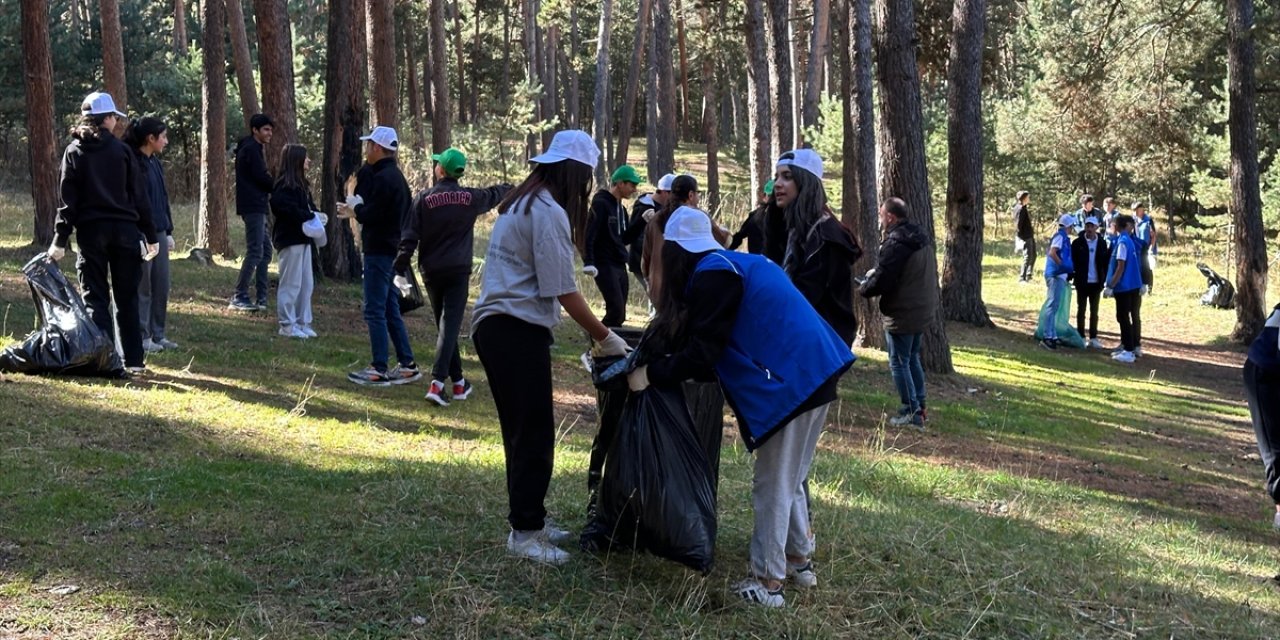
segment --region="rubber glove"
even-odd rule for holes
[[[597,277],[599,273],[597,267],[590,265],[586,265],[583,269],[583,273],[588,276],[593,278]]]
[[[1148,285],[1144,285],[1141,289],[1141,295],[1144,296],[1148,295],[1150,291],[1150,287]]]
[[[408,280],[405,276],[397,275],[393,279],[393,283],[400,292],[401,297],[407,297],[410,295],[412,288]]]
[[[602,356],[626,356],[632,349],[625,340],[610,329],[608,336],[603,340],[597,342],[593,351],[593,355]]]
[[[1109,287],[1103,289],[1103,298],[1112,298],[1114,294],[1113,288]]]
[[[176,241],[172,235],[166,236],[167,240],[167,249],[171,252],[176,249]]]
[[[640,392],[651,386],[647,375],[647,365],[638,368],[627,374],[627,381],[629,389],[633,392]]]
[[[61,247],[56,246],[56,244],[51,244],[46,253],[49,256],[50,260],[56,262],[62,259],[66,253],[66,249]]]

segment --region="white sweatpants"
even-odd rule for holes
[[[295,325],[308,326],[312,323],[311,300],[314,286],[311,245],[292,245],[280,250],[278,257],[279,271],[279,282],[277,292],[277,307],[279,323],[283,328]]]
[[[752,493],[754,528],[750,546],[750,561],[753,574],[760,579],[784,580],[786,576],[786,555],[808,558],[813,552],[814,542],[804,487],[815,453],[817,441],[826,420],[830,407],[829,403],[799,415],[770,438],[756,452]]]

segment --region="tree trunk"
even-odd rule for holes
[[[635,38],[630,66],[627,71],[627,78],[623,101],[620,108],[620,120],[617,132],[618,140],[616,153],[608,163],[610,171],[627,162],[631,137],[633,132],[638,88],[641,70],[646,67],[644,55],[649,37],[649,26],[653,0],[639,0],[639,10],[636,22]],[[649,169],[650,181],[654,179],[653,171]]]
[[[186,55],[189,45],[186,24],[185,0],[173,0],[173,15],[174,19],[173,38],[173,44],[175,52]],[[79,14],[73,8],[73,17]]]
[[[575,63],[579,54],[581,44],[580,39],[578,12],[578,3],[574,2],[570,7],[570,53],[566,55],[562,53],[562,63],[568,76],[568,124],[570,128],[580,128],[581,106],[580,100],[581,96],[580,78]],[[607,167],[607,157],[604,163]]]
[[[875,0],[874,11],[877,29],[873,39],[875,53],[878,103],[880,121],[878,146],[880,162],[879,195],[880,201],[896,195],[906,201],[911,211],[911,221],[920,226],[930,237],[929,258],[935,259],[936,237],[925,160],[920,83],[915,48],[914,6],[911,0]],[[940,305],[935,320],[925,332],[921,355],[924,368],[936,373],[953,373],[945,322]],[[938,284],[932,281],[928,286],[936,288]]]
[[[984,191],[981,98],[982,51],[986,13],[986,0],[955,0],[952,17],[953,31],[948,68],[948,176],[946,210],[947,233],[942,273],[940,304],[946,319],[970,323],[979,327],[994,327],[982,298],[984,223]]]
[[[502,74],[502,86],[500,90],[503,92],[503,99],[502,104],[505,106],[509,104],[511,81],[511,8],[512,2],[503,2],[503,36],[504,40]]]
[[[1264,230],[1261,213],[1258,155],[1254,34],[1254,9],[1252,0],[1227,0],[1229,110],[1228,119],[1231,158],[1230,177],[1232,195],[1229,207],[1232,215],[1237,269],[1235,298],[1237,321],[1231,335],[1233,341],[1250,344],[1262,330],[1266,315],[1266,283],[1268,267]]]
[[[242,115],[246,131],[248,131],[250,118],[261,111],[253,73],[253,65],[248,42],[245,16],[243,11],[242,0],[224,0],[229,28],[229,32],[242,110]]]
[[[54,225],[58,203],[58,166],[56,146],[53,87],[53,73],[49,24],[49,8],[46,0],[22,0],[21,7],[23,66],[28,147],[31,170],[31,185],[34,204],[34,245],[41,249],[50,245],[54,236]]]
[[[540,68],[541,62],[537,23],[538,5],[538,0],[522,0],[523,16],[523,35],[525,51],[526,75],[529,82],[540,86],[545,92],[545,85],[542,81]],[[530,158],[537,155],[542,148],[539,137],[536,133],[530,132],[526,138],[526,152]],[[543,102],[540,97],[535,97],[533,113],[531,120],[535,123],[540,122],[544,119]]]
[[[425,137],[421,107],[421,91],[418,76],[418,70],[414,62],[416,58],[415,46],[417,29],[411,26],[403,31],[404,68],[405,72],[409,106],[408,107],[408,116],[413,132],[413,148],[420,150],[424,147]]]
[[[99,0],[102,37],[104,82],[106,90],[112,97],[118,110],[124,113],[128,113],[127,105],[128,101],[119,6],[118,0]],[[127,118],[119,118],[114,132],[118,137],[122,134],[127,124]]]
[[[674,153],[678,123],[676,118],[675,73],[672,60],[671,35],[671,11],[670,0],[656,0],[653,12],[653,35],[650,77],[655,88],[656,109],[654,127],[653,143],[647,150],[649,172],[651,176],[661,176],[675,170]]]
[[[804,128],[814,128],[818,126],[820,101],[825,70],[824,66],[830,45],[830,0],[814,0],[814,9],[813,24],[803,100],[802,123]]]
[[[714,214],[718,213],[720,198],[718,158],[719,138],[718,134],[719,88],[719,76],[716,72],[716,63],[718,59],[713,48],[709,48],[702,57],[703,100],[701,118],[702,130],[706,145],[707,176],[706,195],[706,210]],[[704,42],[712,44],[714,26],[710,18],[710,13],[705,7],[700,10]],[[724,2],[719,6],[723,10]]]
[[[847,35],[845,45],[840,50],[840,64],[842,68],[843,144],[844,167],[842,189],[842,220],[854,232],[864,253],[855,266],[855,273],[864,274],[877,264],[880,238],[876,189],[876,156],[872,78],[870,0],[839,0],[841,15],[837,22]],[[885,338],[877,299],[855,295],[855,314],[859,322],[858,344],[864,347],[885,348]]]
[[[297,142],[295,88],[291,29],[286,0],[254,0],[258,41],[258,48],[264,112],[270,116],[273,121],[274,134],[266,150],[269,170],[277,170],[280,154],[285,144]]]
[[[460,123],[467,123],[466,110],[468,88],[465,79],[466,62],[464,57],[463,38],[463,24],[461,16],[461,0],[454,0],[452,8],[453,12],[455,49],[456,53],[455,65],[457,70],[458,96],[458,102],[457,117]],[[474,86],[474,71],[473,73],[473,84]],[[474,91],[475,86],[470,89]]]
[[[611,82],[608,62],[610,49],[613,0],[601,0],[601,16],[597,38],[597,47],[596,82],[593,106],[593,135],[597,145],[601,150],[604,162],[597,163],[595,171],[597,183],[606,185],[609,171],[616,166],[606,154],[611,128],[611,116],[610,101]],[[619,149],[623,149],[624,141],[619,140]],[[620,136],[625,140],[626,132],[620,132]],[[625,102],[622,109],[627,110]]]
[[[768,67],[770,76],[772,121],[771,141],[772,145],[771,160],[795,147],[794,130],[792,39],[790,24],[790,0],[767,0],[770,12],[770,63]]]
[[[432,75],[434,112],[432,121],[432,149],[437,152],[442,151],[451,145],[451,111],[448,82],[446,42],[444,0],[430,0],[431,59],[434,63],[431,70]]]
[[[685,23],[684,13],[681,0],[675,0],[675,6],[680,69],[679,112],[679,124],[681,132],[691,130],[690,121],[688,69],[688,62]],[[704,78],[705,83],[711,78]]]
[[[565,127],[566,119],[563,115],[559,84],[560,76],[559,60],[560,36],[559,26],[553,25],[546,29],[546,47],[544,51],[544,70],[547,88],[545,94],[547,98],[547,117],[558,118],[557,130]]]
[[[761,191],[771,172],[772,162],[772,149],[771,145],[772,117],[768,46],[765,24],[764,0],[746,0],[745,35],[748,62],[747,66],[748,92],[749,150],[750,165],[752,170],[750,182],[752,198],[756,197]]]
[[[216,254],[227,256],[231,254],[226,212],[227,162],[225,149],[226,127],[225,25],[226,21],[224,0],[203,0],[202,50],[203,70],[201,81],[202,95],[200,202],[197,244]]]
[[[337,220],[335,203],[344,197],[344,183],[362,165],[362,144],[358,139],[365,132],[364,111],[364,90],[367,70],[364,55],[366,48],[362,19],[366,13],[364,0],[329,0],[324,118],[324,142],[320,205],[332,222],[327,229],[327,245],[321,251],[322,270],[327,277],[350,280],[357,279],[361,273],[361,266],[350,225]],[[350,52],[350,55],[334,55],[338,52]]]
[[[422,38],[420,53],[422,61],[422,115],[426,122],[434,124],[434,92],[433,71],[434,67],[432,63],[433,49],[429,13],[428,9],[428,25],[420,31]]]
[[[475,6],[474,17],[474,33],[472,46],[473,64],[479,65],[481,53],[481,5],[477,2]],[[473,71],[473,86],[470,94],[470,121],[474,122],[478,117],[478,96],[480,92],[475,79],[475,74]],[[576,21],[576,15],[577,5],[573,4],[573,12]]]
[[[398,128],[398,95],[396,79],[394,0],[367,0],[365,25],[367,30],[366,35],[368,73],[370,92],[370,119],[373,125]]]

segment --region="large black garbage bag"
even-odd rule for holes
[[[711,470],[695,432],[682,390],[649,388],[627,398],[614,440],[608,451],[599,487],[596,512],[583,531],[580,543],[585,550],[595,552],[613,548],[629,548],[650,553],[679,563],[706,574],[712,567],[717,524],[715,500]]]
[[[404,294],[393,288],[393,292],[398,294],[399,309],[402,316],[425,306],[426,302],[414,268],[410,267],[403,272],[397,272],[397,274],[405,277],[408,281],[410,288],[408,293]]]
[[[40,253],[21,269],[28,282],[40,319],[40,327],[22,342],[8,347],[0,355],[0,371],[32,374],[53,373],[118,377],[124,371],[112,338],[94,324],[77,289],[72,285],[54,262],[50,261],[45,253]]]
[[[587,477],[588,498],[587,517],[592,518],[595,506],[595,493],[601,477],[606,454],[614,439],[629,392],[625,374],[636,366],[635,362],[640,353],[633,351],[632,356],[588,356],[593,382],[597,389],[597,403],[598,417],[597,432],[592,444]],[[638,329],[615,328],[615,332],[634,348],[638,347],[644,334]]]

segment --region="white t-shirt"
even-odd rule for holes
[[[1114,257],[1115,261],[1126,261],[1129,259],[1128,252],[1128,243],[1115,242]]]
[[[492,232],[484,266],[481,290],[474,307],[472,329],[482,320],[492,315],[510,315],[531,324],[552,328],[560,322],[559,296],[577,291],[575,255],[568,218],[562,209],[545,190],[533,196],[527,196],[513,203],[508,212],[498,216]],[[525,206],[531,197],[535,198],[525,214]]]
[[[1090,240],[1086,238],[1088,245],[1088,262],[1087,282],[1091,284],[1099,282],[1099,275],[1097,269],[1096,256],[1098,245],[1100,238]]]
[[[1052,238],[1050,246],[1058,249],[1058,255],[1060,260],[1069,253],[1070,248],[1066,239],[1063,235],[1055,233]],[[1065,280],[1069,274],[1063,273],[1056,276],[1057,278]]]

